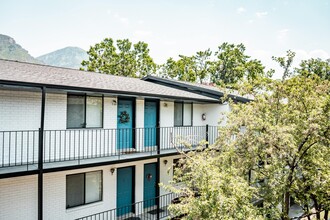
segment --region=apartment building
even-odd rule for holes
[[[215,87],[171,80],[150,76],[140,79],[116,76],[0,59],[0,219],[69,219],[158,219],[169,217],[166,207],[175,196],[158,187],[159,182],[167,183],[173,177],[172,167],[176,159],[180,157],[178,150],[188,151],[195,149],[202,140],[207,140],[209,144],[214,144],[218,134],[217,129],[220,113],[230,111],[229,105],[220,101],[223,94]],[[232,96],[237,102],[248,102],[247,98]]]

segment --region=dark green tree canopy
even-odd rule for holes
[[[209,48],[208,50],[197,52],[194,56],[189,56],[179,55],[179,60],[175,61],[172,57],[168,59],[165,64],[161,65],[160,70],[160,74],[162,77],[176,79],[184,81],[204,83],[209,81],[210,72],[212,63],[210,60],[212,53]]]
[[[308,77],[312,76],[314,74],[318,75],[320,78],[326,80],[330,80],[330,59],[324,60],[322,60],[319,58],[316,59],[312,58],[308,60],[304,60],[300,63],[300,67],[296,68],[296,71],[297,73],[302,75]]]
[[[88,52],[89,58],[90,59],[82,62],[83,70],[91,71],[109,74],[113,75],[117,75],[135,77],[142,77],[156,72],[156,65],[152,59],[149,54],[149,49],[147,44],[141,41],[133,45],[128,39],[120,40],[116,40],[116,45],[112,38],[106,38],[101,42],[91,46]]]

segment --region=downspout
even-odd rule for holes
[[[38,220],[42,220],[43,218],[43,150],[44,132],[44,128],[45,108],[46,88],[47,87],[42,87],[41,108],[41,116],[39,132],[38,154]]]

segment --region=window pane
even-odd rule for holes
[[[68,95],[67,106],[67,127],[70,128],[79,128],[84,127],[84,123],[85,107],[84,101],[85,97],[84,96]]]
[[[100,201],[102,198],[102,175],[101,171],[96,171],[98,172],[92,172],[86,173],[86,203],[92,203],[90,202]]]
[[[182,103],[174,103],[174,126],[181,126],[183,125],[183,121],[182,108],[183,107]]]
[[[188,104],[184,104],[184,120],[183,125],[186,126],[191,126],[192,124],[192,104],[190,103]]]
[[[76,206],[84,204],[84,174],[77,174],[73,175],[68,175],[66,178],[66,200],[67,208]]]
[[[102,97],[87,97],[87,105],[86,124],[87,122],[86,127],[102,127],[103,114],[102,105]]]

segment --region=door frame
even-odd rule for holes
[[[145,102],[156,102],[156,127],[159,127],[160,125],[160,100],[158,99],[154,99],[146,98],[144,101],[144,111],[145,109]]]
[[[157,146],[160,142],[161,141],[157,140],[158,139],[160,138],[158,134],[157,136],[157,130],[158,130],[157,128],[160,128],[160,101],[159,99],[155,99],[147,98],[145,99],[144,100],[144,117],[145,115],[145,103],[149,101],[150,102],[154,102],[156,103],[156,144]],[[144,118],[144,127],[145,125],[145,116]],[[145,130],[145,127],[144,128]],[[160,129],[159,130],[160,132]]]
[[[134,97],[126,97],[118,96],[117,99],[117,130],[118,128],[118,112],[119,100],[125,100],[132,101],[132,148],[135,149],[136,147],[136,136],[135,138],[136,130],[135,132],[136,124],[136,98]]]
[[[143,176],[144,176],[143,180],[145,180],[145,166],[150,164],[154,164],[155,165],[154,169],[155,168],[156,175],[155,176],[155,184],[156,182],[155,189],[155,198],[157,198],[158,197],[157,192],[157,188],[159,187],[158,184],[159,184],[157,180],[158,179],[157,177],[159,174],[158,165],[157,161],[155,162],[146,163],[142,166],[144,167]],[[144,195],[145,191],[144,192],[145,188],[145,181],[143,181],[143,201],[145,201]],[[155,205],[157,205],[156,199],[155,201]]]
[[[118,169],[125,168],[132,168],[132,198],[131,196],[132,201],[132,205],[131,209],[134,214],[136,210],[135,209],[135,196],[136,180],[136,167],[134,164],[133,166],[129,166],[121,167],[116,168],[117,170],[116,182],[118,182]],[[118,185],[116,185],[116,208],[121,208],[119,207],[118,206],[117,202],[118,192]]]

